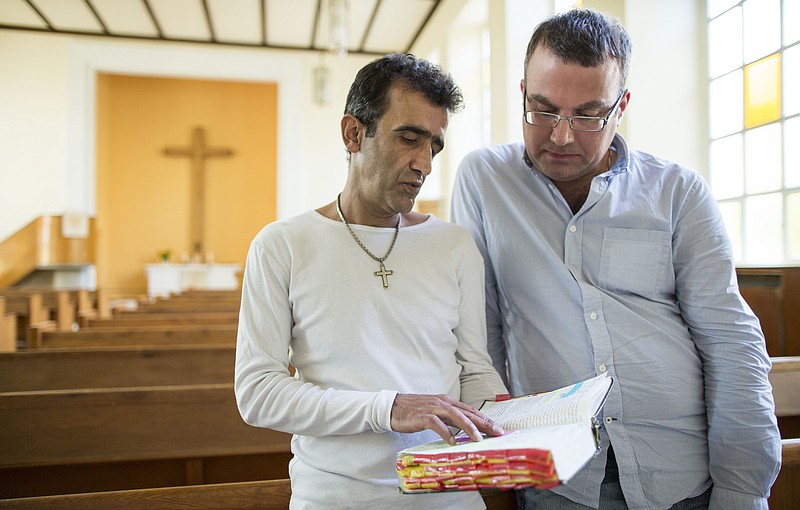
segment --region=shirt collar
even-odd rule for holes
[[[614,163],[607,173],[611,175],[616,175],[628,171],[629,168],[630,156],[627,143],[623,137],[618,133],[616,133],[611,145],[612,149],[616,151],[617,156]]]

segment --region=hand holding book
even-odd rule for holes
[[[489,437],[479,442],[472,441],[466,434],[458,434],[456,446],[439,441],[403,450],[398,455],[397,468],[401,491],[410,493],[455,490],[474,490],[482,488],[515,489],[529,487],[549,488],[567,481],[595,455],[599,447],[595,417],[600,411],[613,381],[607,373],[554,391],[495,402],[487,402],[480,408],[483,413],[508,431],[500,437]]]
[[[500,436],[505,432],[490,419],[470,405],[454,400],[447,395],[409,394],[398,394],[392,406],[391,419],[392,430],[398,432],[416,432],[427,429],[434,431],[446,442],[452,445],[456,444],[456,439],[449,427],[454,427],[463,431],[474,441],[480,441],[483,433],[490,436]]]

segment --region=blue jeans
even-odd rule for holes
[[[525,489],[527,490],[517,492],[517,510],[589,510],[593,508],[579,504],[567,498],[547,490]],[[617,464],[612,448],[609,446],[605,475],[601,487],[599,508],[603,510],[627,510],[627,505],[620,484]],[[683,500],[672,506],[670,510],[685,510],[708,509],[711,495],[711,487],[701,495]]]

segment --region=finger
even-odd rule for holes
[[[500,436],[505,433],[504,429],[478,411],[465,413],[463,417],[467,420],[468,426],[454,425],[452,426],[458,426],[474,441],[480,441],[484,439],[484,434],[487,436]]]
[[[436,433],[446,442],[451,445],[456,445],[456,440],[451,430],[439,417],[434,414],[426,415],[426,428]]]
[[[465,416],[473,422],[481,432],[491,436],[498,436],[505,433],[504,429],[497,424],[492,420],[475,408],[465,403],[458,402],[455,406],[461,409]]]
[[[449,425],[460,429],[470,437],[474,441],[481,441],[483,437],[478,427],[473,419],[474,411],[469,411],[461,409],[455,406],[448,406],[440,408],[441,416]]]
[[[493,437],[504,433],[502,429],[472,406],[453,399],[446,395],[418,395],[398,394],[392,407],[392,430],[400,432],[414,432],[426,429],[434,431],[451,445],[455,440],[448,426],[463,430],[473,441],[479,441],[483,439],[482,432]]]
[[[467,413],[471,413],[480,412],[476,408],[466,403],[455,400],[448,397],[446,403],[463,411]]]
[[[474,411],[473,413],[468,413],[469,418],[476,426],[480,431],[490,436],[499,436],[504,434],[505,430],[494,421],[478,411]]]
[[[466,403],[451,399],[446,397],[449,410],[452,414],[453,418],[452,425],[461,429],[474,441],[478,441],[482,440],[482,436],[481,432],[485,432],[491,435],[497,435],[502,434],[502,428],[498,434],[493,425],[493,422],[481,413],[474,407]]]

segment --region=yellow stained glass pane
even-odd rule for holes
[[[779,119],[781,115],[781,85],[780,54],[775,54],[747,65],[744,69],[744,120],[746,128],[751,128]]]

